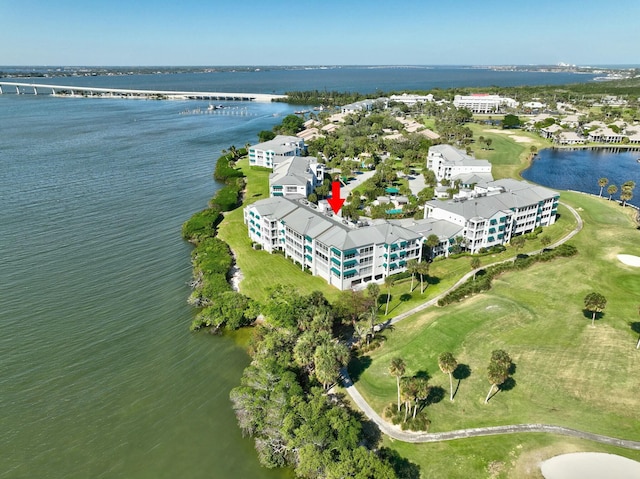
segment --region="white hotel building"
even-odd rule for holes
[[[482,114],[487,114],[500,112],[504,106],[514,108],[518,106],[518,102],[516,100],[506,97],[500,97],[499,95],[481,94],[473,94],[468,96],[460,95],[455,95],[453,103],[456,108],[464,108],[469,110],[473,113]]]

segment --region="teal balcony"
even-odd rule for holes
[[[347,268],[353,267],[354,266],[358,264],[358,261],[356,260],[349,260],[344,263],[344,267]]]

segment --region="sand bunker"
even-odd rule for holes
[[[503,130],[494,129],[490,129],[486,131],[489,132],[507,135],[512,139],[517,142],[522,143],[529,143],[533,141],[532,139],[524,136],[518,135],[517,136],[516,132]]]
[[[618,255],[617,256],[618,260],[624,264],[627,265],[635,267],[640,267],[640,257],[632,255],[620,254]]]
[[[545,479],[600,479],[605,478],[628,479],[637,479],[640,475],[640,463],[624,457],[611,454],[586,452],[559,455],[541,463],[541,471]]]

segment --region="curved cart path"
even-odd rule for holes
[[[384,420],[364,399],[351,380],[346,368],[342,370],[342,383],[346,390],[360,410],[371,420],[377,424],[381,431],[394,439],[406,442],[417,443],[438,442],[473,437],[530,432],[558,434],[597,442],[629,449],[640,450],[640,441],[625,440],[564,427],[544,424],[521,424],[474,428],[457,430],[435,433],[429,433],[410,431],[404,431],[399,427]],[[390,325],[395,324],[420,311],[437,304],[438,300],[463,283],[478,270],[469,272],[465,275],[449,289],[438,296],[381,324],[382,329]],[[561,203],[565,205],[577,220],[576,228],[563,238],[549,247],[556,247],[566,242],[582,230],[583,226],[583,221],[577,211],[568,205]],[[503,261],[513,261],[514,257]],[[491,265],[484,265],[481,269]],[[539,253],[534,251],[529,254]]]

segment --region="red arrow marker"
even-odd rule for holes
[[[327,200],[336,215],[337,215],[345,201],[345,199],[340,197],[340,181],[332,181],[332,197]]]

